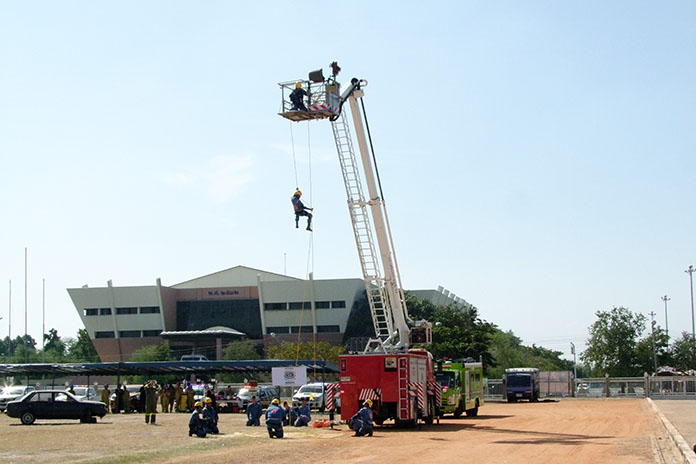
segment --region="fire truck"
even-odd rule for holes
[[[358,411],[364,401],[370,398],[376,425],[392,419],[399,425],[416,425],[420,419],[429,424],[438,416],[441,399],[441,389],[435,378],[433,357],[427,350],[413,347],[429,345],[432,341],[432,325],[426,321],[415,321],[410,318],[407,309],[381,184],[372,148],[372,142],[362,99],[367,80],[353,78],[342,92],[337,76],[340,69],[335,61],[331,65],[332,75],[325,79],[322,70],[310,72],[307,79],[279,83],[283,101],[280,115],[292,121],[330,119],[347,196],[347,202],[374,328],[374,336],[369,339],[361,353],[344,355],[339,358],[340,380],[341,419],[347,420]],[[348,103],[360,157],[356,156],[351,132],[344,107]]]

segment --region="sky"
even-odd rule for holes
[[[356,1],[338,5],[265,1],[118,1],[0,1],[0,338],[7,336],[10,307],[13,337],[25,332],[25,248],[27,252],[27,331],[41,340],[44,278],[46,327],[72,337],[83,325],[65,289],[78,287],[153,285],[158,277],[166,286],[239,265],[301,277],[313,272],[316,279],[361,277],[330,122],[292,123],[277,115],[282,101],[278,82],[307,78],[308,72],[339,61],[343,83],[354,77],[368,80],[364,98],[403,284],[408,290],[444,287],[477,307],[482,318],[530,343],[556,350],[569,360],[571,341],[582,351],[597,312],[623,306],[665,325],[663,295],[669,295],[667,326],[672,337],[693,329],[688,266],[696,263],[696,5],[692,2],[588,2]],[[315,214],[313,234],[295,229],[290,197],[298,186]]]

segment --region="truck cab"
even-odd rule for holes
[[[539,374],[539,369],[535,368],[511,368],[506,370],[503,382],[504,396],[508,402],[515,402],[521,399],[527,399],[531,402],[537,401],[540,395]]]

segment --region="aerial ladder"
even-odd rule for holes
[[[292,121],[330,119],[347,197],[347,202],[373,323],[375,336],[370,338],[361,354],[344,355],[339,358],[340,372],[341,413],[343,419],[348,419],[367,400],[371,400],[376,424],[392,418],[398,423],[414,425],[419,418],[430,424],[439,413],[441,390],[435,379],[432,355],[423,349],[410,349],[415,345],[429,345],[432,341],[432,324],[426,321],[414,321],[409,317],[400,276],[385,204],[362,100],[367,80],[353,78],[343,91],[336,78],[340,69],[334,61],[331,76],[325,79],[322,70],[310,72],[307,79],[279,83],[282,94],[282,107],[279,115]],[[358,159],[344,107],[347,102],[359,151]],[[297,95],[291,96],[299,87],[303,90],[301,94],[305,108],[298,107]]]
[[[330,119],[345,187],[350,217],[374,327],[375,337],[370,339],[363,352],[380,352],[390,353],[404,351],[414,344],[429,344],[431,340],[431,324],[425,321],[413,321],[408,314],[385,204],[373,153],[371,153],[365,129],[364,104],[361,113],[358,103],[362,99],[367,81],[354,78],[342,93],[336,77],[340,68],[332,62],[333,75],[325,80],[322,70],[310,72],[308,80],[292,81],[279,84],[283,92],[283,107],[280,115],[293,121],[301,121],[317,119]],[[299,83],[308,95],[307,111],[294,109],[290,96]],[[356,155],[350,129],[343,107],[346,101],[349,105],[360,155],[360,163]],[[367,189],[367,197],[361,178],[361,167]]]

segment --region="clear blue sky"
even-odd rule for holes
[[[85,285],[151,285],[160,276],[165,286],[240,264],[282,273],[303,277],[311,267],[317,279],[360,277],[338,162],[328,121],[292,125],[300,186],[316,212],[313,264],[307,265],[309,233],[295,229],[289,199],[295,187],[290,123],[276,115],[281,102],[277,82],[296,79],[337,59],[343,69],[340,78],[360,77],[369,80],[365,98],[404,285],[414,290],[442,285],[478,307],[483,318],[531,342],[569,354],[569,341],[581,348],[597,312],[618,305],[646,314],[653,309],[664,328],[663,294],[669,294],[669,334],[692,330],[687,265],[696,263],[696,5],[692,2],[428,2],[344,2],[338,10],[327,4],[276,2],[70,2],[0,2],[0,303],[0,337],[7,335],[8,288],[12,279],[13,334],[24,333],[24,247],[29,249],[29,333],[41,340],[41,278],[46,278],[46,325],[69,337],[82,325],[65,289]]]

